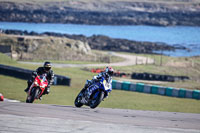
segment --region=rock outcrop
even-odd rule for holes
[[[86,60],[89,58],[93,58],[91,52],[91,50],[88,44],[84,42],[77,40],[69,39],[65,37],[65,38],[54,37],[42,36],[28,36],[14,35],[10,35],[0,34],[0,45],[4,45],[11,46],[11,50],[10,50],[14,55],[16,59],[25,60],[46,60],[44,59],[53,60]]]
[[[112,51],[126,52],[139,53],[147,53],[151,54],[155,52],[153,51],[172,51],[176,49],[186,49],[186,48],[182,46],[183,47],[177,46],[179,47],[169,45],[165,43],[151,42],[145,42],[135,41],[124,39],[116,39],[105,36],[99,35],[95,35],[88,37],[87,37],[83,35],[73,35],[56,33],[48,32],[42,33],[40,34],[35,32],[31,32],[15,30],[2,30],[3,33],[8,34],[22,35],[41,36],[47,36],[64,37],[69,38],[75,40],[79,40],[86,43],[90,46],[91,49],[103,50]],[[84,47],[88,47],[86,44]]]
[[[20,2],[16,1],[0,0],[0,21],[24,22],[47,23],[65,23],[99,25],[157,25],[162,26],[177,25],[181,25],[200,26],[200,2],[197,0],[172,0],[168,1],[164,0],[153,1],[146,1],[142,0],[138,1],[127,0],[123,1],[102,0],[100,1],[95,0],[87,1],[83,0],[55,1],[36,1],[30,0],[25,2],[21,1]]]

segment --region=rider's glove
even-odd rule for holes
[[[97,82],[101,79],[94,79],[95,82]]]
[[[33,71],[35,72],[32,72],[32,75],[37,76],[37,72]]]

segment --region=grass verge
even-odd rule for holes
[[[147,94],[135,92],[121,91],[117,90],[113,90],[109,96],[109,98],[102,102],[99,107],[112,108],[130,109],[141,110],[167,111],[172,112],[179,112],[196,113],[200,113],[200,102],[197,100],[191,99],[187,99],[175,98],[163,96]],[[81,88],[75,87],[79,84],[72,84],[74,85],[70,87],[64,86],[52,86],[51,89],[51,93],[48,95],[44,95],[42,101],[38,100],[35,103],[49,104],[66,105],[74,106],[74,100],[76,96],[79,92]],[[26,85],[26,81],[24,80],[17,79],[12,77],[4,76],[0,75],[0,92],[7,98],[21,100],[19,101],[25,102],[26,96],[25,92],[23,90],[25,89]]]
[[[155,60],[155,63],[153,64],[137,65],[121,67],[115,67],[116,70],[119,70],[123,72],[132,74],[134,72],[143,73],[145,72],[150,73],[167,75],[180,76],[187,76],[191,79],[189,80],[172,82],[168,82],[156,83],[157,85],[174,87],[177,88],[195,89],[200,90],[199,81],[200,83],[200,66],[199,68],[200,62],[200,56],[192,57],[173,57],[157,55],[139,54],[140,55],[128,53],[122,53],[125,54],[129,54],[139,56],[144,56],[149,57]],[[137,82],[135,79],[133,82]],[[127,80],[125,79],[120,79],[123,80]],[[145,83],[147,82],[145,81],[144,81]],[[137,81],[140,82],[142,81]]]

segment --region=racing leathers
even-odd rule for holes
[[[87,80],[85,85],[84,88],[85,89],[86,89],[91,85],[96,82],[97,82],[103,77],[104,77],[108,84],[108,85],[111,93],[112,87],[112,77],[107,74],[108,73],[102,72],[100,73],[96,76],[94,76],[92,80]],[[106,98],[108,95],[108,93],[106,93],[104,97]]]
[[[44,67],[39,67],[36,71],[32,72],[32,75],[31,80],[30,78],[27,82],[28,86],[25,90],[25,92],[29,92],[28,91],[30,87],[37,75],[45,75],[48,82],[48,85],[45,89],[44,93],[42,94],[48,94],[50,91],[50,84],[51,86],[54,81],[54,74],[52,70],[46,71],[45,71]]]

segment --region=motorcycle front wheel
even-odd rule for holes
[[[26,103],[33,103],[36,98],[37,98],[39,90],[38,88],[32,88],[32,91],[30,95],[30,96],[29,100],[27,96]]]
[[[82,99],[83,94],[85,90],[83,89],[82,89],[76,98],[74,102],[75,106],[78,107],[82,107],[83,105],[80,101],[80,99]]]

